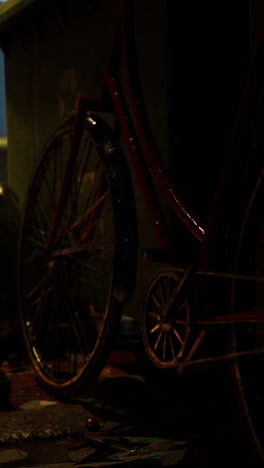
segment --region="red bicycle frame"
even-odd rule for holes
[[[109,95],[127,144],[129,151],[148,210],[151,216],[152,224],[161,248],[168,248],[169,242],[167,233],[162,221],[162,217],[145,161],[145,156],[162,190],[175,213],[188,229],[203,245],[202,252],[205,259],[208,255],[209,246],[215,241],[216,230],[219,226],[219,218],[230,195],[228,191],[233,174],[234,154],[236,145],[240,135],[248,124],[259,92],[259,86],[264,74],[264,27],[262,28],[247,80],[236,117],[223,169],[215,195],[214,200],[207,227],[202,224],[197,214],[193,212],[177,189],[174,182],[164,164],[151,129],[142,97],[137,70],[133,31],[133,15],[131,10],[132,0],[121,0],[119,14],[100,97],[99,103],[109,102]],[[134,125],[117,76],[117,71],[122,53],[126,76],[126,84],[128,89],[131,107],[136,129]],[[89,109],[94,100],[88,99]]]
[[[262,28],[234,125],[223,169],[215,195],[214,200],[207,227],[202,224],[197,214],[193,213],[182,196],[177,189],[163,161],[151,129],[141,94],[141,90],[137,70],[134,42],[132,0],[120,0],[118,17],[99,99],[80,97],[72,145],[68,159],[60,197],[46,249],[47,252],[51,247],[57,231],[63,212],[63,208],[67,195],[67,188],[69,184],[81,134],[87,111],[110,111],[115,113],[125,139],[129,152],[154,230],[161,249],[168,249],[172,247],[168,231],[148,167],[152,170],[161,189],[176,215],[183,223],[189,231],[201,244],[201,255],[198,269],[207,270],[213,247],[221,242],[222,229],[219,220],[225,219],[225,206],[230,196],[230,188],[236,164],[235,152],[240,136],[249,123],[259,91],[259,85],[264,75],[264,27]],[[121,59],[124,66],[130,106],[126,102],[118,76],[118,70]]]

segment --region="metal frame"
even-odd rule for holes
[[[98,99],[84,96],[80,98],[72,145],[68,160],[61,191],[61,195],[55,215],[46,251],[50,250],[63,213],[63,206],[67,196],[67,188],[69,184],[87,111],[114,111],[117,117],[117,121],[124,136],[135,171],[160,248],[165,250],[171,248],[170,237],[150,173],[152,171],[159,185],[175,214],[183,223],[189,231],[201,244],[201,254],[196,273],[202,275],[229,276],[224,274],[208,271],[212,250],[222,242],[223,228],[226,211],[226,206],[230,197],[231,183],[239,155],[236,150],[241,135],[247,127],[260,89],[259,85],[264,74],[264,27],[263,25],[234,124],[223,169],[215,195],[213,205],[207,226],[202,225],[197,214],[192,211],[177,188],[168,171],[160,154],[150,126],[141,93],[135,54],[133,26],[133,0],[119,0],[119,12],[100,95]],[[121,60],[125,70],[126,82],[129,98],[128,105],[118,78],[118,70]],[[222,317],[212,317],[211,323],[232,323],[233,317],[226,315]],[[258,314],[255,320],[260,320]],[[250,314],[251,320],[255,318]],[[244,315],[241,320],[246,320]]]

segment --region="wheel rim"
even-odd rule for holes
[[[146,295],[142,319],[142,331],[145,348],[151,360],[157,367],[164,368],[168,368],[176,366],[181,360],[183,356],[190,330],[190,319],[189,306],[185,294],[182,290],[174,301],[170,318],[166,320],[166,306],[171,300],[180,281],[179,275],[172,270],[165,270],[156,274],[153,279]]]
[[[264,219],[263,215],[264,185],[263,181],[264,175],[262,170],[259,175],[255,188],[247,206],[238,237],[235,259],[235,272],[248,276],[256,277],[256,281],[233,281],[231,289],[231,313],[246,311],[254,313],[258,310],[264,318],[264,284],[262,280],[264,276]],[[239,357],[231,361],[231,366],[236,397],[249,440],[260,463],[264,463],[264,430],[263,426],[264,406],[264,353],[260,353],[249,356]],[[264,321],[248,323],[241,323],[232,326],[231,335],[231,344],[233,353],[264,347]],[[255,246],[252,251],[251,246]]]
[[[87,366],[92,366],[103,340],[103,336],[107,327],[108,313],[112,296],[113,269],[115,253],[115,235],[113,210],[107,174],[102,158],[98,157],[98,152],[88,132],[84,131],[62,221],[53,246],[49,255],[45,255],[45,248],[55,207],[58,199],[60,186],[71,136],[70,128],[66,128],[57,135],[51,146],[47,147],[33,182],[24,218],[20,246],[20,299],[23,331],[34,364],[44,381],[51,385],[71,385],[86,370]]]

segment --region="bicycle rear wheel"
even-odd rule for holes
[[[89,115],[86,120],[61,222],[51,250],[48,255],[45,250],[60,193],[63,176],[72,136],[74,117],[67,119],[52,137],[44,150],[28,190],[23,217],[19,245],[18,283],[21,325],[27,352],[40,382],[52,393],[60,397],[67,397],[77,392],[82,386],[95,380],[105,364],[121,315],[122,303],[129,294],[135,253],[135,216],[132,189],[129,173],[122,152],[114,142],[112,131],[99,117]]]
[[[242,312],[252,318],[252,322],[237,323],[232,326],[231,335],[231,352],[240,352],[251,351],[252,355],[239,356],[231,361],[231,371],[236,398],[247,436],[256,456],[257,463],[263,466],[264,462],[264,334],[264,215],[263,207],[264,203],[264,169],[260,168],[255,174],[255,181],[241,218],[239,229],[235,231],[236,243],[235,241],[234,270],[235,274],[242,275],[242,279],[233,280],[231,284],[231,313],[235,314]]]

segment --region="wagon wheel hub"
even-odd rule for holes
[[[170,331],[172,327],[172,323],[162,323],[160,327],[161,331],[165,333],[169,332]]]

